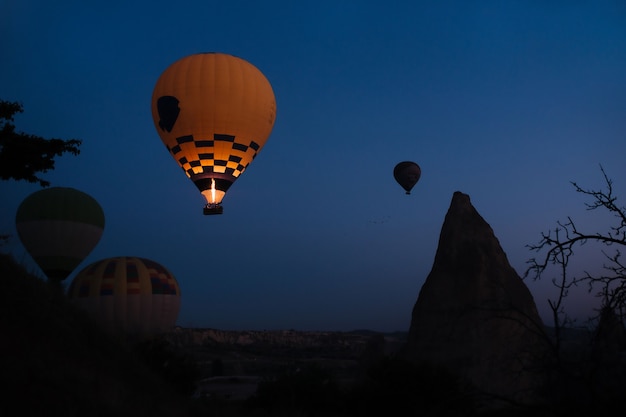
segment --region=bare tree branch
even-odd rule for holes
[[[608,176],[602,166],[600,167],[605,183],[605,189],[597,190],[583,188],[575,182],[571,182],[577,192],[591,197],[591,202],[584,204],[589,211],[601,209],[614,215],[616,220],[605,232],[591,232],[580,230],[572,218],[568,216],[566,222],[558,221],[555,228],[546,232],[542,232],[540,242],[526,246],[531,250],[541,255],[527,260],[528,267],[523,278],[530,276],[535,280],[541,279],[549,266],[557,266],[560,270],[560,277],[551,279],[557,290],[556,298],[547,300],[553,315],[554,325],[557,332],[568,320],[563,306],[570,289],[581,284],[587,284],[589,293],[596,291],[595,296],[601,299],[602,307],[610,307],[623,313],[626,308],[626,268],[620,257],[619,247],[626,247],[626,208],[617,204],[617,198],[614,194],[613,182]],[[614,249],[611,255],[606,250],[601,251],[607,260],[603,267],[607,274],[593,275],[588,272],[579,277],[568,273],[570,257],[589,240]]]

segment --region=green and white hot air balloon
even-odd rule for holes
[[[18,208],[16,216],[16,228],[20,239],[27,251],[42,270],[50,281],[60,282],[67,278],[92,251],[100,240],[105,224],[104,212],[96,200],[84,192],[69,187],[51,187],[36,192],[25,198]]]

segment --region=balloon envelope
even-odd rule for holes
[[[408,161],[404,161],[397,164],[394,168],[393,174],[395,179],[402,187],[406,192],[406,194],[410,194],[410,192],[415,185],[419,181],[421,174],[421,170],[418,164],[414,162]]]
[[[276,101],[271,85],[264,75],[254,66],[241,58],[221,53],[202,53],[185,57],[175,62],[162,73],[153,90],[151,110],[154,124],[161,139],[172,156],[206,199],[207,207],[215,208],[219,207],[227,191],[246,169],[265,144],[272,130],[276,115]],[[204,214],[216,214],[222,211],[210,212]]]
[[[180,307],[180,288],[174,276],[165,267],[154,261],[145,258],[133,257],[113,257],[94,262],[80,271],[73,280],[68,290],[68,296],[72,302],[80,307],[97,320],[108,330],[117,333],[140,336],[150,336],[170,331],[175,325]]]
[[[16,227],[20,240],[28,252],[50,280],[61,281],[68,277],[75,269],[89,254],[98,243],[103,232],[105,221],[103,210],[96,200],[84,192],[72,188],[62,187],[51,187],[36,192],[27,197],[19,206],[16,215]]]

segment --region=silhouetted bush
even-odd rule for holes
[[[152,371],[159,375],[175,389],[179,393],[183,395],[192,395],[196,388],[196,382],[200,374],[197,364],[194,358],[188,355],[176,352],[167,341],[161,338],[156,338],[140,342],[135,345],[135,350]]]
[[[260,383],[257,392],[246,404],[246,409],[250,415],[276,416],[281,415],[331,416],[436,416],[444,415],[469,416],[475,412],[475,405],[471,396],[471,387],[465,385],[457,378],[445,370],[425,363],[417,365],[395,357],[385,357],[369,366],[366,377],[342,388],[328,371],[315,364],[292,371]]]
[[[475,408],[468,387],[457,378],[444,369],[425,363],[417,365],[403,359],[392,357],[386,357],[371,366],[365,379],[353,387],[347,397],[346,415],[357,416],[381,416],[385,415],[408,416],[417,415],[421,416],[436,415],[470,415]]]
[[[247,410],[261,410],[271,415],[293,415],[324,416],[334,413],[341,409],[341,392],[333,376],[325,369],[314,363],[296,369],[275,377],[264,380],[259,384],[256,394],[247,401],[246,406]]]

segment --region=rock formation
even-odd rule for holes
[[[517,402],[529,403],[537,400],[536,391],[541,382],[538,375],[546,349],[544,329],[531,293],[511,265],[492,229],[471,204],[469,196],[455,191],[441,230],[439,243],[432,269],[422,287],[413,309],[408,339],[404,353],[407,359],[416,362],[424,361],[441,365],[470,382],[481,392],[489,396],[504,398]]]

